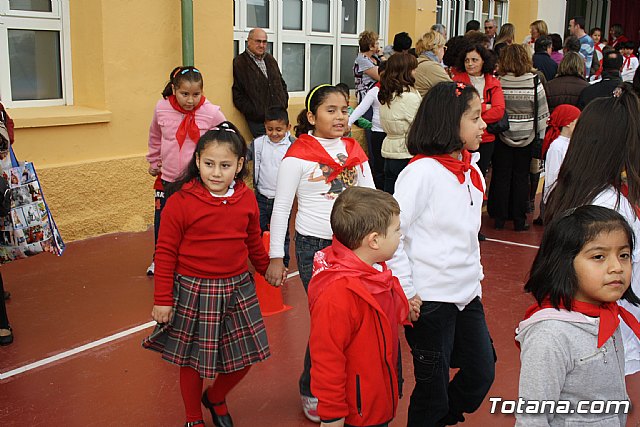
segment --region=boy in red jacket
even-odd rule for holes
[[[399,344],[398,332],[399,326],[417,318],[419,311],[419,301],[411,309],[399,282],[387,268],[384,262],[391,259],[400,241],[399,205],[389,193],[362,187],[351,187],[341,193],[335,202],[331,215],[331,224],[334,235],[332,245],[316,253],[314,261],[314,273],[308,289],[311,316],[310,351],[312,363],[311,376],[312,393],[318,398],[318,411],[323,427],[362,426],[386,426],[394,418],[397,406],[399,390],[398,372]]]

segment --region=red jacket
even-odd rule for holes
[[[168,198],[162,213],[162,220],[155,255],[155,305],[169,306],[173,304],[173,291],[174,272],[183,275],[201,278],[229,278],[246,272],[248,268],[247,261],[248,256],[258,272],[264,274],[269,264],[270,260],[261,240],[258,205],[254,193],[242,182],[237,182],[234,194],[230,197],[213,197],[199,181],[194,180],[184,185],[182,189]]]
[[[311,374],[312,393],[318,398],[318,413],[322,420],[329,421],[344,418],[346,426],[373,426],[390,422],[395,416],[398,400],[398,379],[397,366],[394,362],[394,352],[398,346],[397,338],[393,340],[392,328],[399,328],[399,318],[408,314],[408,303],[397,279],[393,278],[388,270],[379,274],[388,274],[390,298],[396,301],[397,318],[391,322],[376,299],[363,283],[366,278],[353,276],[353,272],[331,267],[314,275],[309,286],[309,295],[311,318],[311,330],[309,344],[312,363]],[[374,269],[361,261],[363,269]],[[345,248],[351,254],[344,257],[357,257],[352,252]],[[327,251],[330,247],[317,254]]]
[[[487,124],[499,122],[505,114],[505,103],[503,91],[499,80],[491,74],[487,73],[485,76],[485,85],[483,93],[482,111],[481,116],[483,120]],[[471,82],[468,73],[464,72],[456,74],[453,78],[454,81],[464,83],[470,86]],[[496,135],[490,133],[485,130],[482,137],[482,143],[492,142],[495,141]],[[491,105],[490,109],[486,109],[487,104]]]

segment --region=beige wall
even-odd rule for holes
[[[405,31],[409,33],[415,43],[436,21],[436,0],[390,0],[389,26],[388,39],[392,44],[394,35],[400,32]]]

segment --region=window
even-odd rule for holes
[[[72,104],[72,93],[69,33],[68,0],[0,0],[0,58],[4,58],[0,62],[0,100],[8,107],[21,107],[46,106]]]
[[[323,83],[335,84],[342,82],[354,88],[353,64],[358,52],[358,35],[366,29],[374,31],[384,36],[387,31],[387,22],[388,0],[282,0],[278,1],[258,0],[235,0],[234,37],[234,51],[236,55],[244,52],[249,31],[256,26],[263,28],[267,34],[271,52],[278,62],[289,91],[294,96],[304,96],[313,86]],[[384,45],[382,37],[379,44]]]
[[[474,19],[480,21],[482,30],[482,25],[486,19],[495,19],[499,28],[502,24],[507,15],[508,0],[437,0],[436,7],[436,21],[447,26],[447,31],[450,37],[464,34],[467,22]]]

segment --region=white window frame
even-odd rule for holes
[[[305,62],[304,87],[302,91],[289,91],[290,97],[304,97],[310,89],[311,69],[311,45],[332,45],[332,81],[327,83],[336,84],[340,82],[340,60],[342,46],[358,46],[359,34],[365,30],[365,19],[366,1],[378,1],[380,5],[379,39],[381,46],[384,46],[389,25],[388,20],[389,0],[357,0],[357,27],[356,34],[342,34],[342,9],[340,0],[330,0],[330,32],[326,33],[322,32],[312,31],[312,0],[302,0],[302,30],[286,30],[282,29],[284,9],[282,0],[270,0],[269,5],[269,22],[270,28],[264,28],[269,42],[273,42],[273,55],[281,66],[282,62],[282,43],[288,43],[305,44]],[[234,41],[238,41],[238,55],[245,51],[245,42],[251,28],[247,26],[246,15],[246,0],[235,0],[236,23],[234,30]]]
[[[465,14],[466,10],[464,0],[442,0],[440,5],[436,4],[436,10],[441,8],[441,19],[438,23],[446,26],[448,36],[453,37],[457,35],[464,35],[464,32],[467,20]],[[494,7],[496,2],[503,3],[502,24],[509,21],[507,20],[508,14],[509,0],[475,0],[474,11],[474,15],[472,19],[478,20],[481,25],[481,32],[483,28],[484,19],[494,19]],[[452,17],[452,10],[459,10],[459,16],[456,24],[457,28],[451,28],[450,22]],[[482,7],[483,3],[488,1],[489,5],[489,9],[488,17],[483,16]]]
[[[10,10],[9,5],[9,0],[0,0],[0,100],[7,108],[56,106],[73,104],[73,92],[70,31],[69,0],[51,0],[52,6],[52,12],[34,12],[18,10]],[[8,42],[8,29],[36,30],[55,31],[59,32],[61,76],[62,98],[43,100],[25,100],[13,101],[11,87]]]

